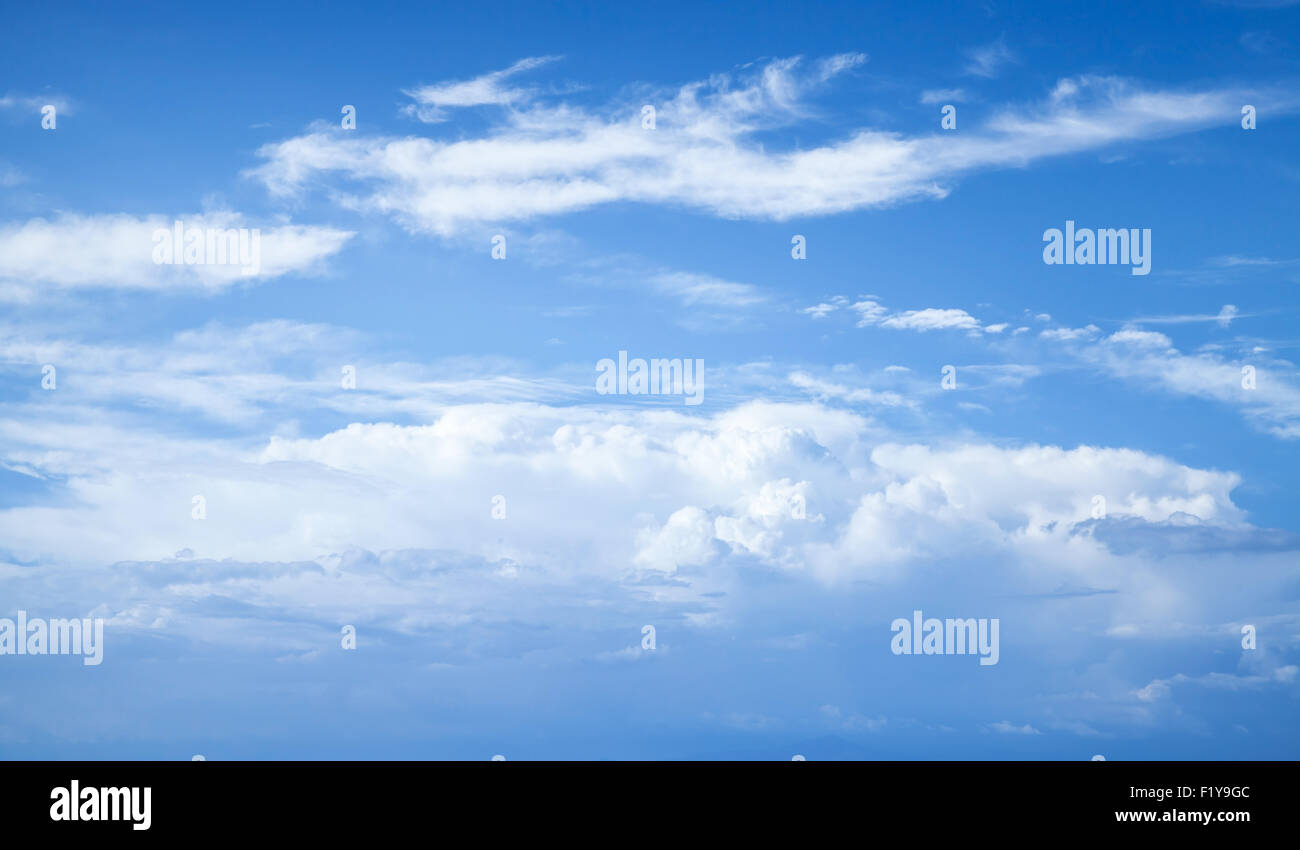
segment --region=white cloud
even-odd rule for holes
[[[921,104],[940,104],[959,103],[965,100],[967,96],[963,89],[958,88],[956,89],[943,89],[927,90],[922,93],[920,100]]]
[[[61,95],[54,94],[32,95],[9,92],[0,97],[0,110],[26,111],[32,113],[34,120],[39,121],[42,108],[46,105],[53,105],[56,109],[56,114],[58,118],[74,114],[73,105],[69,99]]]
[[[859,317],[857,324],[860,328],[879,323],[881,319],[887,315],[887,309],[877,301],[869,299],[852,303],[851,309],[858,313]]]
[[[785,149],[755,135],[806,119],[805,94],[857,62],[843,57],[804,70],[797,59],[775,60],[739,79],[723,74],[683,86],[657,103],[657,129],[641,129],[640,100],[603,115],[573,104],[549,105],[535,100],[512,108],[482,134],[452,141],[418,137],[377,137],[322,129],[261,148],[264,163],[252,172],[275,194],[294,194],[321,186],[346,207],[394,216],[409,230],[447,235],[488,225],[567,213],[613,202],[682,205],[727,218],[782,220],[946,196],[951,181],[973,170],[1022,166],[1039,159],[1198,129],[1236,117],[1244,93],[1230,90],[1148,90],[1116,78],[1084,77],[1062,82],[1043,103],[993,111],[985,127],[971,127],[956,138],[936,133],[912,136],[863,128],[816,147]],[[508,99],[495,83],[455,95],[463,100]],[[1293,100],[1257,92],[1250,96],[1278,113],[1294,108]]]
[[[521,59],[504,70],[492,72],[470,80],[429,85],[403,91],[416,102],[404,108],[404,112],[426,123],[438,123],[448,120],[448,108],[488,105],[509,106],[521,105],[532,99],[536,93],[534,89],[513,88],[506,85],[510,78],[520,73],[537,68],[554,61],[560,57],[545,56]]]
[[[797,387],[806,391],[812,396],[820,400],[837,399],[852,403],[866,402],[888,406],[915,406],[914,402],[905,399],[895,392],[874,390],[868,387],[852,387],[818,378],[804,371],[796,371],[788,374],[788,380]]]
[[[820,709],[821,716],[834,727],[847,732],[877,732],[885,728],[888,723],[887,717],[881,716],[867,716],[856,713],[845,713],[836,705],[823,705]]]
[[[1016,57],[1001,38],[1000,39],[992,43],[967,50],[966,55],[969,61],[965,69],[966,73],[986,78],[992,78],[998,76],[1002,68],[1016,61]]]
[[[835,55],[823,58],[816,63],[815,79],[819,82],[824,83],[844,72],[867,62],[869,57],[863,53],[852,52]]]
[[[1091,338],[1095,336],[1101,332],[1100,328],[1095,325],[1090,324],[1082,328],[1061,328],[1047,329],[1040,332],[1040,337],[1050,340],[1068,341]]]
[[[664,272],[650,278],[650,284],[663,293],[677,298],[686,306],[700,305],[719,306],[736,308],[753,306],[766,300],[766,296],[757,288],[749,284],[736,283],[703,274],[683,272]]]
[[[999,333],[1008,326],[1004,323],[983,326],[974,316],[959,308],[928,308],[891,313],[883,304],[873,299],[865,299],[849,305],[858,315],[857,327],[877,326],[899,330],[910,330],[921,332],[936,330],[957,330],[980,331],[995,334]],[[828,305],[820,305],[799,311],[815,318],[822,318],[831,311],[821,309]],[[845,300],[840,297],[840,304]]]
[[[643,529],[638,535],[637,550],[633,560],[639,566],[668,573],[675,572],[679,566],[704,565],[714,558],[714,524],[706,512],[697,507],[687,506],[673,513],[661,527]]]
[[[1128,326],[1107,336],[1096,338],[1099,331],[1094,325],[1080,331],[1061,329],[1042,332],[1044,337],[1062,342],[1072,356],[1112,376],[1157,387],[1169,393],[1211,400],[1237,407],[1247,419],[1276,436],[1287,439],[1300,439],[1300,386],[1293,380],[1294,366],[1286,361],[1267,359],[1258,350],[1248,357],[1230,360],[1212,351],[1190,354],[1181,353],[1166,334]],[[1254,389],[1245,387],[1243,371],[1247,366],[1254,372]]]
[[[1040,735],[1043,733],[1029,724],[1017,726],[1011,722],[1003,720],[989,725],[990,730],[1003,734],[1034,735]]]
[[[891,316],[880,321],[880,326],[898,329],[923,331],[946,329],[962,329],[971,330],[980,328],[979,322],[972,316],[960,309],[947,309],[927,308],[922,310],[907,311]]]
[[[528,403],[443,405],[429,425],[356,422],[316,437],[282,435],[218,439],[139,436],[143,424],[72,405],[81,391],[69,382],[57,411],[32,403],[0,422],[1,459],[8,468],[67,481],[74,498],[60,507],[16,508],[0,512],[0,537],[21,557],[53,552],[70,561],[147,558],[188,548],[202,557],[302,559],[347,548],[450,548],[479,558],[499,553],[499,531],[509,527],[511,545],[544,569],[619,575],[629,570],[673,571],[715,563],[731,549],[761,555],[769,564],[835,582],[855,576],[886,576],[910,562],[984,550],[1008,558],[1028,541],[1067,547],[1070,527],[1090,519],[1092,495],[1107,493],[1110,513],[1157,522],[1183,512],[1215,525],[1240,526],[1245,518],[1229,499],[1236,475],[1192,469],[1135,451],[1028,446],[1010,450],[976,443],[946,449],[882,442],[867,418],[813,404],[752,403],[704,417],[659,409],[560,407]],[[235,382],[212,373],[207,379],[231,392],[212,401],[255,406],[263,396],[285,393],[266,379]],[[805,498],[808,521],[773,508],[797,491]],[[510,523],[497,526],[489,515],[492,495],[506,495]],[[208,520],[195,523],[189,515],[191,497],[198,492],[207,499]],[[330,378],[319,397],[357,398]],[[130,372],[104,392],[135,393]],[[215,347],[207,357],[239,360],[239,352]],[[576,540],[585,551],[576,561],[570,550]]]
[[[697,413],[659,408],[523,401],[501,403],[432,402],[408,365],[375,363],[360,369],[358,390],[339,390],[336,368],[315,371],[361,343],[336,327],[270,323],[235,330],[212,325],[139,350],[9,338],[0,361],[66,357],[92,377],[8,406],[0,420],[0,465],[38,479],[56,495],[0,509],[0,590],[5,598],[79,600],[125,630],[158,630],[224,645],[277,647],[273,657],[297,661],[337,636],[337,622],[368,623],[367,640],[382,632],[421,634],[456,628],[457,645],[504,624],[624,629],[650,622],[628,606],[651,603],[673,621],[705,630],[827,610],[830,598],[854,592],[865,604],[886,604],[878,652],[886,655],[889,609],[946,611],[1018,618],[1002,632],[1023,660],[1058,652],[1072,664],[1094,656],[1110,629],[1132,629],[1131,641],[1154,641],[1170,622],[1221,623],[1244,612],[1286,610],[1274,590],[1293,574],[1294,545],[1276,547],[1231,499],[1240,477],[1125,448],[995,445],[967,435],[934,445],[884,431],[867,416],[814,403],[753,402]],[[186,416],[189,432],[157,411],[176,412],[205,384],[211,397],[194,396],[215,417],[222,405],[246,412],[215,437]],[[885,722],[865,707],[826,718],[845,731],[871,732]],[[1085,705],[1078,716],[1009,724],[1008,734],[1096,718]],[[582,658],[643,658],[623,636]],[[1115,683],[1116,699],[1152,707],[1132,695],[1164,670]],[[830,397],[856,391],[839,383],[790,378]],[[1141,546],[1144,533],[1178,537],[1154,558]],[[771,623],[775,636],[807,628],[797,619]],[[1096,494],[1106,496],[1109,519],[1091,518]],[[206,498],[206,519],[190,518],[193,495]],[[506,519],[492,519],[493,496],[505,496]],[[323,426],[307,416],[323,410],[340,422]],[[137,415],[121,400],[153,398]],[[1223,585],[1227,568],[1251,580]],[[414,412],[418,421],[400,425],[390,417]]]
[[[1231,255],[1212,259],[1209,264],[1221,267],[1256,266],[1272,267],[1294,261],[1283,261],[1262,257],[1246,257]]]
[[[44,288],[64,289],[97,288],[221,290],[245,282],[266,280],[292,273],[310,273],[318,270],[321,262],[341,250],[353,233],[317,226],[285,225],[262,228],[233,213],[210,213],[176,217],[154,216],[62,214],[51,220],[39,218],[0,226],[0,282],[10,298],[28,299]],[[256,227],[260,232],[260,263],[251,275],[237,264],[209,265],[158,264],[153,259],[155,230],[170,230],[178,219],[188,228],[234,229]]]
[[[1154,680],[1144,687],[1134,692],[1139,701],[1150,703],[1161,701],[1170,697],[1173,685],[1194,685],[1210,689],[1234,691],[1258,689],[1274,685],[1289,685],[1295,682],[1300,668],[1295,665],[1282,665],[1263,675],[1237,675],[1219,672],[1213,672],[1198,676],[1189,676],[1181,673],[1167,679]]]
[[[1182,324],[1208,322],[1214,322],[1223,328],[1228,328],[1233,320],[1248,317],[1253,314],[1241,314],[1235,305],[1225,304],[1217,314],[1184,314],[1141,317],[1131,320],[1136,324]]]
[[[214,324],[134,345],[70,342],[50,338],[31,326],[0,325],[0,361],[10,373],[39,374],[44,363],[56,366],[58,386],[70,392],[60,398],[75,399],[78,411],[103,404],[116,418],[139,406],[196,414],[221,423],[284,422],[311,410],[360,418],[408,416],[423,420],[437,416],[446,405],[473,400],[509,401],[542,400],[561,402],[591,389],[588,382],[579,388],[561,378],[544,375],[515,377],[519,365],[500,358],[448,358],[424,364],[373,362],[366,355],[370,342],[345,327],[273,319],[238,328]],[[29,408],[13,403],[17,423],[25,428],[24,415],[39,416],[39,405],[51,399],[38,393]],[[341,367],[346,364],[356,366],[357,390],[341,392]]]
[[[1087,659],[1116,634],[1132,641],[1157,641],[1171,623],[1222,623],[1245,612],[1286,611],[1275,590],[1293,574],[1295,542],[1254,527],[1231,497],[1240,477],[1125,448],[996,445],[967,434],[927,445],[915,434],[889,432],[864,415],[815,403],[752,402],[702,411],[582,403],[587,386],[565,401],[543,386],[533,400],[479,404],[451,398],[429,381],[472,383],[480,373],[508,380],[511,364],[430,364],[427,373],[409,364],[361,363],[357,391],[338,388],[338,364],[365,341],[337,327],[279,322],[232,329],[215,324],[137,348],[51,341],[5,328],[0,363],[70,363],[57,391],[9,403],[0,419],[0,465],[40,481],[53,495],[0,509],[0,590],[7,599],[83,600],[125,630],[159,630],[242,647],[275,642],[277,659],[298,660],[329,639],[330,622],[361,622],[404,634],[512,622],[590,629],[656,622],[627,612],[637,599],[701,629],[756,623],[754,611],[825,611],[829,595],[857,594],[887,609],[948,611],[1018,618],[1002,634],[1024,659],[1049,651]],[[888,401],[845,377],[847,368],[831,370],[832,380],[791,372],[790,382],[821,398]],[[1155,708],[1132,694],[1167,672],[1156,668],[1114,685],[1115,701]],[[882,722],[864,707],[835,721],[847,731],[870,731]],[[610,660],[632,641],[623,637],[581,657]],[[1033,719],[1042,730],[1098,717],[1081,708],[1082,717]],[[218,436],[189,414],[192,409],[223,423]],[[1096,494],[1107,499],[1108,519],[1091,518]],[[778,636],[807,628],[797,621],[772,623]],[[205,520],[189,515],[195,494],[206,498]],[[1136,338],[1143,351],[1161,351],[1159,335]],[[495,495],[505,496],[506,519],[491,518]],[[1086,648],[1059,641],[1063,622]],[[1251,580],[1223,585],[1227,568]],[[463,390],[471,398],[492,390],[489,383]],[[231,618],[231,604],[262,616]],[[1286,686],[1286,663],[1277,663],[1276,685]],[[765,586],[780,598],[754,601]]]
[[[801,314],[808,315],[815,319],[821,319],[843,306],[844,300],[842,297],[837,297],[838,300],[833,300],[829,302],[823,302],[813,306],[798,310]]]

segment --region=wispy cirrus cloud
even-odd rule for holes
[[[899,406],[916,407],[916,402],[905,398],[896,392],[887,390],[881,391],[865,386],[850,386],[843,383],[815,376],[806,371],[800,370],[789,373],[787,379],[791,384],[806,392],[809,396],[822,401],[835,400],[847,402],[852,404],[865,403],[892,407]]]
[[[951,89],[936,89],[923,91],[920,100],[921,104],[958,103],[967,99],[967,94],[963,89],[957,88]]]
[[[1199,286],[1234,285],[1248,281],[1257,281],[1279,278],[1292,282],[1300,281],[1300,259],[1252,255],[1242,253],[1217,256],[1206,259],[1198,266],[1157,270],[1153,273],[1161,278],[1171,279],[1181,284]]]
[[[1223,328],[1228,328],[1233,320],[1249,317],[1253,314],[1242,314],[1235,305],[1225,304],[1217,314],[1180,314],[1157,316],[1138,317],[1131,321],[1135,324],[1186,324],[1191,323],[1214,322]]]
[[[531,100],[537,93],[536,89],[510,86],[509,81],[517,75],[543,66],[557,60],[555,55],[521,59],[505,69],[485,74],[472,79],[423,86],[403,92],[415,102],[403,108],[402,113],[415,116],[424,123],[440,123],[449,119],[449,109],[488,105],[503,106],[519,106]]]
[[[29,112],[38,117],[42,108],[47,105],[54,106],[59,117],[75,114],[73,100],[63,95],[53,93],[41,94],[29,94],[9,92],[0,97],[0,110],[16,113],[23,112]]]
[[[1014,53],[1008,48],[1003,39],[999,39],[994,42],[967,50],[966,55],[969,61],[965,68],[967,74],[988,78],[996,77],[1006,65],[1011,64],[1017,61]]]
[[[231,212],[211,212],[182,216],[109,214],[81,215],[73,213],[0,224],[0,299],[29,300],[44,290],[111,289],[219,291],[243,283],[267,280],[293,273],[319,272],[321,262],[339,252],[353,235],[350,231],[318,226],[282,224],[260,229],[258,265],[253,269],[234,264],[161,264],[154,261],[155,233],[160,230],[171,232],[175,221],[181,220],[186,228],[233,229],[253,227],[244,216]]]
[[[1300,387],[1294,379],[1295,365],[1260,350],[1240,350],[1235,357],[1207,348],[1191,354],[1181,351],[1166,334],[1132,325],[1108,334],[1093,324],[1082,328],[1056,328],[1041,332],[1040,338],[1060,344],[1069,356],[1111,377],[1152,386],[1170,394],[1215,401],[1238,409],[1243,417],[1261,429],[1282,439],[1300,439]],[[1233,316],[1224,312],[1210,317],[1169,317],[1174,325],[1186,320],[1223,322]]]
[[[308,413],[365,419],[383,416],[417,420],[437,415],[446,405],[476,401],[499,403],[530,401],[564,402],[588,387],[556,375],[523,370],[518,363],[500,357],[446,357],[430,363],[394,362],[371,354],[375,341],[346,327],[281,319],[236,326],[212,323],[139,344],[70,341],[32,326],[0,325],[0,371],[34,388],[40,385],[17,376],[39,375],[43,364],[56,366],[62,398],[77,400],[79,413],[94,421],[102,404],[104,415],[129,420],[142,408],[153,418],[168,413],[228,425],[264,425]],[[343,366],[353,366],[357,389],[347,392],[339,391]],[[11,400],[16,425],[35,409]],[[38,406],[49,399],[37,389],[29,404]]]
[[[446,236],[495,223],[531,220],[619,202],[682,206],[726,218],[781,220],[944,197],[961,174],[984,169],[1022,166],[1044,158],[1184,132],[1236,120],[1243,93],[1232,89],[1189,91],[1145,88],[1119,78],[1090,76],[1062,80],[1039,105],[995,110],[985,125],[954,135],[910,135],[862,128],[820,146],[782,149],[755,136],[805,119],[804,95],[859,63],[851,54],[807,66],[798,60],[776,60],[758,69],[684,85],[658,103],[655,130],[641,128],[639,99],[600,113],[581,106],[533,101],[509,110],[480,135],[455,141],[358,135],[322,129],[260,148],[263,164],[250,171],[275,195],[293,195],[321,187],[348,208],[393,216],[407,229]],[[1276,111],[1294,109],[1296,98],[1255,91],[1252,98]],[[463,100],[496,98],[492,88]]]
[[[1013,723],[1009,721],[1000,721],[987,726],[988,730],[1002,734],[1031,735],[1040,735],[1044,733],[1028,724],[1017,726]]]
[[[686,306],[750,307],[766,301],[767,297],[761,290],[753,285],[728,281],[704,274],[675,271],[657,274],[649,280],[654,287],[665,294],[678,298]]]

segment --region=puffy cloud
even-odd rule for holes
[[[898,330],[910,330],[920,332],[935,330],[952,330],[983,331],[987,333],[998,334],[1008,326],[1004,323],[983,326],[979,320],[962,309],[952,308],[928,308],[891,313],[884,305],[874,298],[865,298],[849,305],[850,309],[858,314],[857,327],[877,326]],[[828,304],[818,305],[799,311],[816,319],[824,317],[847,301],[843,296],[838,296]]]
[[[906,311],[881,320],[880,326],[899,329],[923,331],[943,329],[977,329],[981,326],[976,319],[963,310],[927,308],[922,310]]]
[[[714,557],[713,541],[714,537],[713,525],[707,513],[699,508],[687,506],[673,513],[660,528],[643,530],[638,536],[638,545],[634,560],[637,565],[669,573],[675,572],[679,566],[704,565]]]
[[[564,574],[590,569],[610,577],[646,569],[669,573],[713,563],[730,552],[834,583],[862,576],[887,577],[908,566],[967,551],[1018,559],[1040,546],[1080,547],[1070,530],[1086,534],[1096,494],[1106,496],[1110,515],[1158,523],[1186,514],[1215,529],[1246,529],[1245,516],[1229,499],[1238,476],[1186,467],[1165,459],[1130,450],[1028,446],[1013,449],[977,444],[938,447],[882,441],[865,417],[815,404],[751,403],[703,417],[663,409],[571,407],[516,403],[447,405],[431,424],[354,423],[315,437],[275,435],[266,440],[162,439],[140,448],[113,423],[0,423],[7,440],[6,464],[39,476],[65,476],[76,501],[62,506],[14,508],[0,513],[0,527],[11,551],[24,560],[51,551],[70,561],[142,559],[189,548],[205,557],[312,559],[353,545],[371,550],[442,547],[489,559],[504,555]],[[509,521],[501,524],[489,516],[493,495],[504,495]],[[189,516],[192,495],[206,499],[207,519],[198,523]],[[58,530],[71,525],[85,532],[71,541]],[[1108,537],[1100,534],[1092,545],[1099,558]]]
[[[1295,540],[1255,526],[1231,498],[1239,476],[1128,449],[996,444],[968,435],[934,442],[884,430],[867,416],[817,403],[752,402],[700,411],[555,400],[466,403],[444,397],[404,409],[409,421],[385,421],[389,397],[337,389],[337,375],[316,368],[359,342],[325,326],[272,323],[234,330],[214,325],[177,335],[152,352],[64,344],[64,352],[123,373],[118,384],[70,383],[0,417],[0,463],[39,485],[41,495],[0,510],[0,593],[33,609],[75,606],[108,618],[118,641],[156,634],[252,650],[274,645],[274,658],[324,664],[340,623],[360,623],[367,639],[396,646],[413,637],[452,667],[484,657],[613,660],[646,622],[673,634],[674,659],[690,658],[693,642],[735,633],[765,652],[806,652],[809,641],[779,642],[814,629],[817,642],[866,641],[854,654],[875,677],[910,676],[888,667],[888,622],[919,607],[935,615],[1003,617],[1002,662],[1023,673],[976,722],[1014,715],[1037,729],[1106,729],[1144,723],[1168,701],[1144,683],[1170,680],[1171,698],[1189,695],[1158,655],[1102,673],[1087,668],[1116,645],[1176,638],[1233,646],[1236,638],[1213,624],[1286,615]],[[218,433],[120,409],[139,374],[154,374],[159,409],[174,405],[174,387],[156,376],[202,376],[248,414],[223,421]],[[836,728],[865,733],[885,722],[857,700]],[[1295,659],[1279,653],[1268,668],[1244,671],[1282,689]],[[1067,706],[1024,708],[1027,682],[1069,701]],[[6,357],[41,358],[54,343],[19,340]],[[285,362],[304,364],[305,374],[271,383]],[[331,404],[335,425],[307,418],[304,412]],[[1270,642],[1296,630],[1289,619],[1270,626]],[[406,377],[393,379],[392,398],[411,396]],[[1084,686],[1107,695],[1089,702],[1069,695]],[[191,517],[194,495],[205,497],[205,519]],[[362,370],[363,385],[396,367]],[[1104,520],[1092,516],[1098,494],[1108,503]],[[495,496],[503,496],[504,518],[493,518]],[[1224,584],[1226,569],[1251,580]]]

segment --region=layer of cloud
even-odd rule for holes
[[[95,375],[11,407],[0,421],[0,467],[33,483],[37,495],[0,510],[0,592],[32,611],[83,609],[109,621],[116,646],[152,636],[273,654],[285,664],[321,665],[341,623],[359,623],[365,639],[395,648],[406,639],[452,669],[534,653],[547,663],[668,658],[638,651],[627,633],[658,621],[680,664],[694,643],[738,632],[764,652],[806,653],[810,640],[779,641],[830,620],[812,641],[836,640],[837,628],[864,632],[863,663],[889,677],[888,621],[919,607],[937,615],[1003,617],[1003,664],[1025,673],[999,703],[979,723],[1014,739],[1038,731],[1129,728],[1158,721],[1182,680],[1153,655],[1137,669],[1039,679],[1026,671],[1087,665],[1114,642],[1163,641],[1175,623],[1199,625],[1196,641],[1232,643],[1216,624],[1247,617],[1285,637],[1294,607],[1279,590],[1292,579],[1296,540],[1254,526],[1232,497],[1240,476],[1123,448],[998,445],[969,436],[931,443],[884,431],[870,417],[817,403],[752,402],[700,411],[591,404],[442,402],[403,410],[424,420],[399,425],[389,406],[421,392],[371,393],[364,384],[388,370],[360,370],[358,390],[344,390],[317,366],[362,343],[329,326],[269,323],[233,330],[214,325],[167,340],[152,353],[63,343],[62,353]],[[218,419],[220,402],[244,406],[220,436],[157,415],[189,409],[177,399],[206,384],[213,398],[193,408]],[[871,706],[816,712],[839,732],[871,733],[887,723]],[[133,416],[117,402],[139,392],[132,379],[159,386],[147,414]],[[855,388],[795,373],[804,390],[838,400]],[[1284,653],[1267,669],[1240,675],[1273,677],[1261,687],[1292,688]],[[7,361],[60,353],[20,339],[3,353]],[[1027,703],[1026,681],[1068,700],[1068,707]],[[307,411],[332,405],[341,425],[308,426]],[[1156,680],[1173,692],[1153,701],[1138,693]],[[1069,691],[1087,686],[1106,698],[1079,701]],[[750,705],[735,717],[785,717]],[[182,375],[192,382],[184,392],[160,379]],[[1223,585],[1229,567],[1251,580]],[[194,496],[202,496],[203,519],[194,519]],[[275,408],[275,424],[255,414]]]

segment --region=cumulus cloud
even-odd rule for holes
[[[770,642],[827,620],[864,634],[864,658],[887,665],[889,620],[921,607],[938,615],[1003,617],[1003,665],[1084,663],[1112,641],[1156,641],[1171,622],[1203,624],[1286,612],[1278,590],[1292,576],[1295,542],[1255,526],[1231,496],[1241,477],[1133,449],[997,444],[969,435],[929,443],[881,428],[867,416],[815,402],[751,402],[696,411],[554,399],[477,402],[444,397],[395,410],[392,403],[428,392],[396,363],[360,369],[358,390],[339,391],[336,372],[315,370],[363,342],[329,326],[266,323],[239,329],[205,325],[143,351],[32,340],[13,341],[3,360],[63,354],[121,379],[60,383],[60,390],[9,406],[0,418],[0,466],[51,493],[0,509],[0,593],[37,609],[55,600],[108,618],[116,636],[159,634],[245,649],[274,645],[273,658],[300,661],[337,636],[338,623],[361,623],[368,640],[393,643],[411,637],[443,647],[438,663],[452,665],[520,652],[543,637],[549,652],[608,662],[650,621],[673,635],[674,658],[690,657],[683,634],[748,635],[767,651],[804,652],[806,641],[781,648]],[[1104,702],[1071,701],[1070,714],[1021,716],[1014,728],[1109,728],[1143,721],[1132,708],[1161,703],[1133,696],[1154,680],[1180,681],[1154,660],[1137,672],[1089,685],[1111,694]],[[223,425],[215,431],[158,417],[192,392],[160,378],[186,376],[219,392],[193,408]],[[831,720],[841,731],[870,732],[885,721],[861,705]],[[790,380],[831,401],[851,390],[792,375]],[[131,415],[136,381],[155,388],[148,415]],[[392,396],[363,389],[371,381],[395,380]],[[202,521],[190,513],[197,494],[207,507]],[[1098,494],[1108,502],[1106,518],[1093,517]],[[1228,568],[1252,579],[1224,585]],[[243,415],[221,419],[222,403]]]
[[[78,498],[62,507],[16,508],[0,513],[0,532],[18,558],[60,550],[68,560],[137,559],[188,548],[205,557],[309,559],[353,545],[367,549],[446,547],[477,557],[499,555],[489,506],[497,493],[508,503],[512,546],[532,554],[538,566],[570,573],[580,563],[609,575],[649,570],[667,574],[715,564],[730,553],[759,558],[774,568],[805,573],[821,582],[894,575],[910,563],[976,550],[1010,556],[1031,540],[1077,548],[1070,529],[1091,519],[1093,494],[1107,494],[1111,513],[1158,523],[1184,513],[1216,526],[1244,528],[1245,517],[1229,498],[1239,479],[1128,450],[1029,446],[1013,450],[980,444],[942,448],[883,441],[864,417],[814,404],[749,403],[704,417],[657,409],[573,407],[515,404],[445,404],[433,422],[419,425],[357,422],[318,436],[273,435],[268,439],[160,439],[140,446],[120,424],[64,415],[61,423],[44,422],[39,405],[3,422],[6,467],[49,479],[64,479]],[[208,519],[193,523],[189,507],[194,494],[205,496]],[[584,541],[581,559],[567,551],[576,539]],[[249,383],[249,405],[264,391]],[[75,541],[59,529],[82,528]]]
[[[803,309],[799,312],[814,318],[822,318],[845,304],[858,315],[857,327],[877,326],[898,330],[910,330],[920,332],[936,330],[953,330],[982,331],[994,334],[999,333],[1008,326],[1004,323],[985,325],[964,310],[955,308],[930,308],[892,312],[875,298],[866,298],[849,304],[843,296],[838,296],[830,302]]]
[[[641,566],[667,573],[675,572],[678,566],[703,565],[714,558],[714,525],[706,512],[699,508],[688,506],[673,513],[661,527],[643,530],[638,536],[638,546],[633,562]]]
[[[808,315],[814,319],[819,319],[824,318],[831,313],[848,304],[848,299],[843,296],[835,296],[827,301],[805,308],[799,310],[800,314]]]
[[[947,309],[927,308],[922,310],[907,311],[884,318],[879,322],[880,326],[906,330],[922,331],[944,329],[976,329],[980,327],[977,320],[962,309]]]

